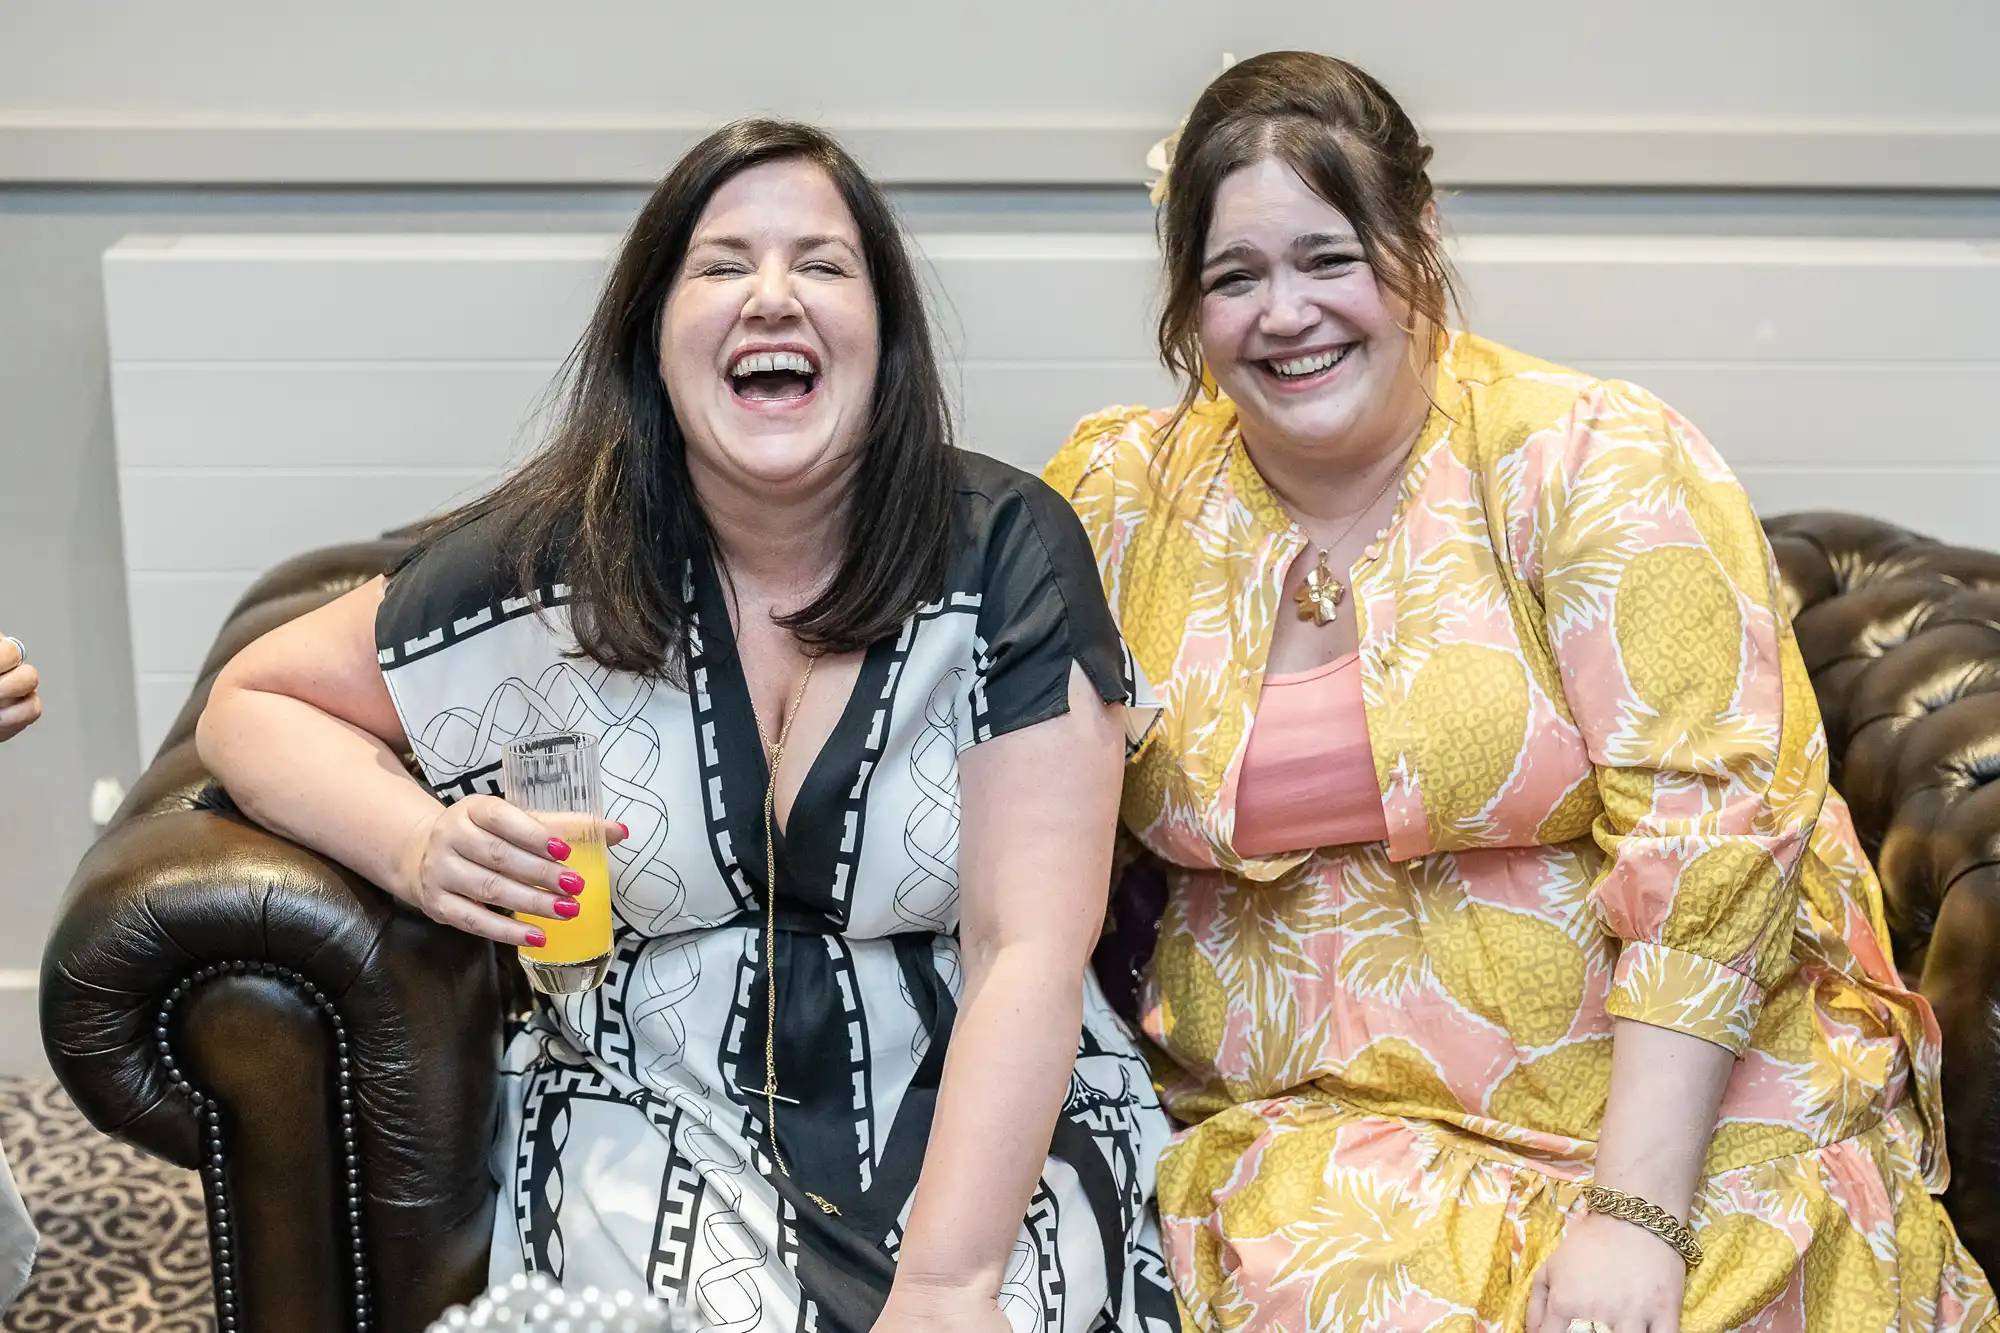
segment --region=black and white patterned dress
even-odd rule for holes
[[[689,570],[694,617],[686,690],[606,669],[572,651],[565,586],[515,596],[489,520],[476,520],[438,539],[393,573],[377,624],[380,666],[429,785],[443,801],[499,789],[500,746],[519,735],[562,728],[599,736],[609,814],[631,830],[614,852],[615,958],[603,988],[542,1006],[505,1052],[493,1277],[543,1270],[567,1285],[691,1295],[721,1330],[866,1330],[885,1296],[926,1145],[961,984],[958,940],[959,756],[972,745],[1064,712],[1072,660],[1107,700],[1146,703],[1105,603],[1087,541],[1067,505],[1038,480],[986,458],[963,453],[945,595],[868,651],[844,713],[806,775],[777,843],[777,1053],[780,1143],[792,1177],[773,1169],[764,1124],[764,758],[718,575],[705,560]],[[1016,1330],[1165,1330],[1178,1327],[1151,1217],[1155,1159],[1169,1131],[1143,1061],[1093,981],[1086,981],[1084,1032],[1065,1108],[1006,1275],[1001,1301]],[[839,1206],[832,1217],[804,1198],[809,1191]]]

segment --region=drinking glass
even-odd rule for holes
[[[524,737],[504,745],[502,763],[506,799],[531,814],[572,849],[564,865],[583,879],[583,888],[575,895],[581,910],[575,918],[536,920],[547,940],[542,948],[520,947],[519,959],[536,991],[554,995],[582,993],[602,984],[608,971],[613,946],[608,851],[605,840],[597,738],[580,732],[553,732]]]

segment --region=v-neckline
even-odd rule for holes
[[[748,699],[753,723],[757,728],[759,754],[762,760],[765,786],[773,801],[772,828],[777,846],[782,850],[793,818],[806,804],[808,795],[824,777],[823,762],[841,736],[858,697],[867,659],[864,654],[833,723],[808,762],[789,806],[781,814],[776,807],[775,775],[770,767],[771,757],[753,699],[749,695],[747,673],[743,672],[740,656],[735,656],[737,646],[732,632],[731,639],[732,658]]]
[[[770,764],[718,568],[712,557],[697,561],[693,609],[707,647],[704,656],[713,674],[707,686],[715,702],[718,758],[725,790],[725,809],[734,844],[752,853],[738,856],[745,875],[755,883],[764,880],[763,802],[771,784]],[[893,636],[868,648],[833,725],[810,760],[782,824],[773,816],[771,831],[773,858],[781,885],[835,902],[830,870],[841,834],[832,816],[861,759],[871,714],[863,701],[880,692],[894,646]]]

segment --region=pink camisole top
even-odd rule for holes
[[[1238,855],[1251,856],[1386,840],[1388,833],[1368,737],[1357,654],[1351,652],[1322,667],[1299,673],[1265,676],[1237,786],[1233,846]]]

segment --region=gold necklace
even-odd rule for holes
[[[1330,543],[1320,544],[1316,567],[1309,572],[1294,595],[1300,620],[1310,620],[1317,626],[1324,627],[1333,620],[1346,589],[1328,568],[1329,547],[1341,543],[1367,514],[1371,512],[1402,474],[1399,467]]]
[[[775,744],[765,735],[761,720],[756,721],[759,737],[768,754],[768,783],[763,805],[763,820],[766,845],[766,869],[765,974],[767,994],[767,1023],[765,1057],[765,1082],[762,1091],[767,1103],[767,1131],[772,1157],[780,1172],[789,1179],[792,1175],[782,1155],[776,1131],[776,1104],[779,1099],[775,1054],[776,991],[775,960],[775,915],[776,883],[774,822],[775,790],[789,735],[810,683],[817,658],[811,656],[790,710],[782,722]],[[804,1194],[827,1214],[840,1214],[837,1206],[816,1193],[806,1190]]]

